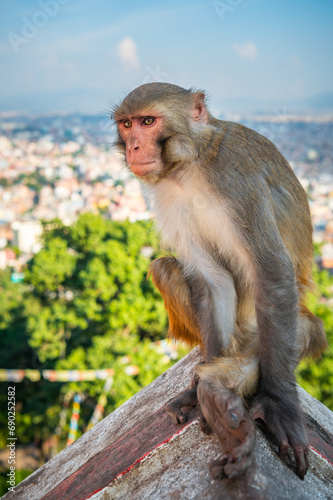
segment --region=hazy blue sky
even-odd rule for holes
[[[164,80],[186,87],[205,88],[211,97],[213,107],[221,99],[249,98],[285,102],[302,99],[333,90],[333,0],[193,0],[160,2],[127,0],[118,2],[103,0],[0,0],[1,15],[0,24],[0,108],[9,107],[34,108],[39,101],[51,110],[63,108],[99,112],[112,100],[144,82],[156,80]]]

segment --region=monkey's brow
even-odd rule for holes
[[[121,123],[127,120],[140,120],[145,118],[150,117],[158,118],[159,116],[153,113],[146,113],[144,114],[127,116],[116,121],[119,123]]]

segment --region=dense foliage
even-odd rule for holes
[[[298,373],[298,382],[303,388],[333,411],[333,355],[332,351],[333,343],[333,314],[332,310],[333,302],[333,277],[326,271],[321,271],[315,270],[314,277],[315,284],[317,285],[316,295],[310,295],[308,299],[308,306],[311,311],[323,320],[324,327],[330,348],[319,360],[314,361],[310,359],[304,360],[300,363]]]
[[[43,248],[29,263],[26,270],[24,283],[12,284],[9,272],[0,273],[0,332],[2,343],[0,358],[0,368],[51,369],[90,369],[113,368],[115,372],[113,387],[107,399],[106,413],[111,412],[136,392],[153,380],[168,367],[168,359],[155,349],[153,342],[163,337],[166,329],[166,316],[160,296],[146,276],[149,263],[157,254],[157,237],[149,222],[125,223],[112,222],[91,214],[84,214],[70,227],[66,227],[59,221],[44,224]],[[51,383],[43,379],[36,383],[26,379],[16,385],[17,403],[16,434],[21,443],[42,442],[48,439],[58,425],[63,397],[70,391],[80,392],[84,398],[78,432],[83,432],[91,416],[104,383],[103,381],[68,383]],[[5,445],[6,413],[1,412],[1,445]],[[137,375],[127,375],[125,369],[129,363],[139,368]],[[1,390],[1,405],[5,407],[6,390]],[[67,438],[69,415],[61,438]]]

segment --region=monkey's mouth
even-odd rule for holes
[[[154,171],[156,167],[156,160],[151,162],[139,164],[133,164],[129,165],[130,168],[133,173],[138,176],[142,177],[147,175]]]

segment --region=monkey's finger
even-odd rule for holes
[[[289,451],[289,444],[286,436],[280,441],[279,442],[279,456],[282,461],[290,468],[292,467],[292,462],[291,457]]]
[[[206,435],[210,435],[214,433],[213,432],[212,428],[203,415],[200,416],[199,422],[200,430],[206,434]]]
[[[305,475],[309,467],[308,452],[308,450],[307,446],[306,448],[301,445],[297,445],[293,447],[294,456],[296,461],[296,473],[302,481],[303,480],[304,480]]]
[[[228,461],[224,468],[224,472],[227,477],[231,479],[236,478],[242,476],[247,469],[251,466],[252,460],[253,460],[252,455],[246,455],[234,462],[232,461]]]
[[[233,394],[227,399],[227,410],[224,415],[226,425],[231,429],[235,429],[239,427],[240,423],[244,420],[245,410],[243,405],[239,397]]]
[[[225,455],[220,458],[212,461],[209,465],[209,469],[213,479],[220,480],[221,480],[226,477],[225,473],[224,468],[228,461],[228,455]]]
[[[234,462],[235,461],[239,460],[244,456],[252,455],[253,453],[255,441],[255,434],[254,427],[250,428],[248,433],[246,437],[242,442],[241,445],[238,446],[232,449],[231,454],[233,458]]]

